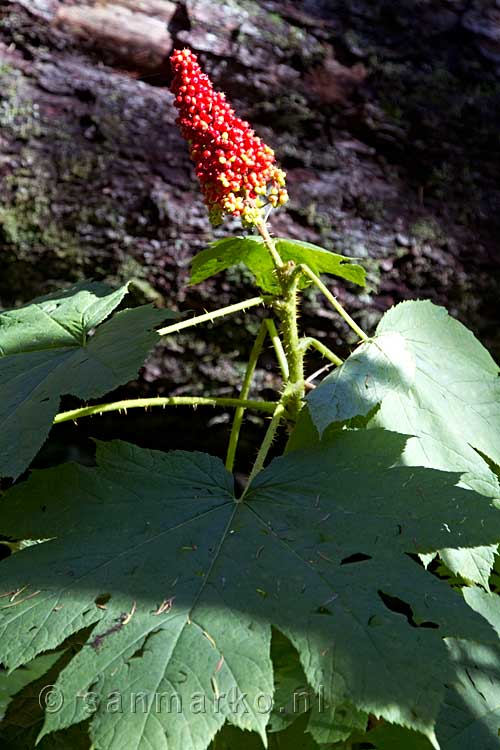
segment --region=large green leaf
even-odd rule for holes
[[[61,655],[57,653],[39,656],[30,663],[16,670],[9,675],[6,670],[0,669],[0,723],[3,718],[5,711],[13,696],[20,691],[27,685],[48,671]]]
[[[267,728],[268,733],[280,732],[292,724],[298,716],[309,711],[316,701],[316,696],[308,684],[297,652],[286,637],[278,631],[274,631],[272,639],[271,656],[273,664],[274,680],[273,710],[270,715],[270,719]]]
[[[467,750],[474,748],[485,750],[499,750],[500,706],[500,645],[484,645],[449,638],[447,643],[451,657],[456,664],[456,678],[446,691],[437,722],[436,731],[441,750]],[[431,750],[431,745],[425,737],[402,727],[384,724],[369,732],[363,739],[380,750]],[[493,620],[497,630],[500,625],[499,597],[471,587],[465,591],[466,599],[479,611]]]
[[[275,461],[259,475],[242,502],[234,497],[231,478],[220,461],[203,454],[151,452],[122,443],[99,445],[95,469],[72,464],[36,473],[6,494],[0,506],[0,532],[15,538],[45,537],[48,541],[27,548],[0,563],[0,593],[6,603],[0,608],[0,660],[13,668],[58,645],[77,630],[95,624],[87,643],[61,673],[56,685],[65,697],[63,709],[46,717],[45,733],[91,718],[91,735],[97,750],[168,748],[203,750],[225,722],[264,734],[274,688],[270,650],[271,623],[287,636],[297,650],[309,685],[334,707],[345,703],[424,733],[434,742],[434,724],[445,687],[453,677],[453,666],[443,642],[445,636],[496,645],[497,633],[456,592],[407,556],[451,546],[468,547],[500,540],[500,514],[487,498],[454,486],[458,476],[421,468],[395,467],[405,443],[401,436],[382,431],[340,432],[334,440],[312,452],[297,452]]]
[[[255,276],[256,284],[265,291],[271,293],[280,293],[280,287],[277,281],[274,264],[269,253],[260,237],[249,236],[222,239],[215,242],[195,256],[192,262],[191,284],[196,284],[242,261]],[[365,282],[365,270],[344,256],[333,253],[313,244],[299,241],[278,238],[275,240],[277,249],[283,261],[292,261],[298,264],[305,263],[318,275],[325,273],[337,276],[363,286]],[[304,279],[304,285],[310,283]]]
[[[355,732],[363,732],[366,728],[368,717],[366,712],[358,710],[351,704],[347,703],[336,705],[321,704],[317,699],[313,704],[308,724],[307,730],[318,744],[323,746],[345,741]]]
[[[126,295],[128,284],[113,292],[101,284],[92,283],[78,286],[35,301],[21,308],[0,313],[0,476],[17,477],[29,464],[45,440],[63,394],[69,394],[85,399],[98,397],[135,377],[147,354],[159,338],[152,328],[170,314],[147,306],[122,311],[103,323]]]
[[[467,642],[457,639],[448,639],[448,646],[451,658],[455,662],[457,677],[446,693],[437,724],[436,731],[441,750],[462,750],[470,748],[481,748],[481,750],[498,750],[500,743],[499,737],[500,717],[500,647]]]
[[[318,744],[331,744],[347,740],[354,731],[365,731],[368,715],[348,704],[332,705],[326,701],[322,691],[317,696],[309,686],[297,652],[280,632],[274,632],[271,653],[273,663],[275,688],[273,699],[273,709],[267,729],[268,733],[281,732],[295,722],[299,715],[309,714],[306,729]]]
[[[17,670],[9,676],[17,689],[8,706],[6,714],[0,722],[0,747],[4,750],[33,750],[36,746],[38,750],[90,750],[88,727],[84,724],[74,725],[65,730],[47,735],[36,745],[37,737],[43,727],[45,706],[48,711],[57,711],[64,699],[54,686],[57,677],[62,667],[71,658],[72,650],[64,654],[60,653],[40,656],[26,667],[23,686],[21,686],[23,667]]]
[[[308,413],[303,414],[293,445],[310,440],[309,415],[320,434],[358,415],[371,415],[368,427],[383,427],[417,437],[408,443],[402,459],[405,464],[462,472],[464,484],[490,497],[500,497],[498,478],[478,451],[500,463],[500,370],[491,357],[469,330],[448,315],[444,309],[427,302],[404,302],[384,315],[373,338],[359,346],[343,365],[327,377],[307,398]],[[487,587],[496,548],[483,547],[475,550],[440,551],[443,559],[452,571]]]
[[[307,715],[298,719],[291,725],[282,731],[270,734],[268,738],[267,750],[320,750],[320,746],[316,743],[311,735],[307,730]],[[264,750],[263,744],[255,733],[244,732],[229,725],[225,725],[212,744],[211,750]],[[330,750],[330,746],[323,746],[322,750]]]
[[[362,739],[377,750],[432,750],[432,746],[428,739],[420,734],[396,725],[384,723],[367,733],[367,735]],[[463,750],[467,750],[464,745]]]

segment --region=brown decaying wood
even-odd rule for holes
[[[91,6],[60,7],[54,19],[54,25],[75,36],[91,41],[93,45],[109,51],[117,58],[140,70],[149,69],[156,69],[163,64],[172,46],[172,40],[165,23],[165,19],[149,16],[141,12],[134,12],[123,5],[133,6],[131,2],[124,0],[118,4]],[[159,10],[161,5],[166,16],[168,4],[143,0],[137,5],[146,7],[151,4]]]
[[[166,23],[170,23],[177,9],[176,3],[165,0],[113,0],[113,3],[108,0],[100,0],[100,5],[118,5],[128,9],[137,13],[142,13],[150,17],[154,17],[160,19]]]

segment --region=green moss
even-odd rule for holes
[[[306,97],[299,92],[291,91],[280,96],[276,96],[272,101],[262,101],[254,104],[251,110],[251,117],[264,121],[273,128],[285,132],[289,129],[297,131],[304,127],[304,123],[315,119],[315,115],[309,106]],[[286,149],[288,152],[293,151],[293,147],[290,143]]]
[[[22,73],[4,62],[0,67],[0,128],[8,131],[15,135],[17,139],[27,141],[30,137],[40,135],[39,115],[38,106],[31,101],[29,97],[25,95],[25,88]]]
[[[265,11],[260,4],[251,0],[238,0],[237,4],[231,4],[247,12],[249,21],[258,29],[258,38],[260,42],[270,43],[282,53],[288,54],[296,52],[309,62],[313,59],[319,59],[324,56],[324,49],[321,43],[312,35],[298,26],[288,22],[277,13],[270,11]],[[247,44],[251,48],[255,43],[255,36],[241,34],[240,41]]]
[[[19,259],[28,255],[34,244],[41,242],[48,245],[58,244],[59,233],[50,212],[50,190],[49,175],[35,150],[26,145],[21,151],[18,166],[4,179],[0,207],[0,236],[7,245],[16,246]],[[42,135],[42,129],[37,106],[30,100],[22,73],[3,63],[0,67],[0,127],[10,133],[16,141],[29,141]],[[64,246],[68,246],[68,237],[63,237]]]
[[[82,240],[82,234],[99,235],[97,228],[103,227],[124,235],[125,218],[111,209],[113,198],[91,202],[93,176],[106,174],[114,152],[106,144],[102,151],[84,141],[76,142],[71,129],[58,127],[51,118],[44,119],[30,99],[29,82],[21,72],[5,64],[0,66],[0,127],[13,142],[23,144],[19,152],[7,166],[7,175],[3,180],[0,198],[0,242],[3,246],[4,267],[0,287],[1,300],[20,300],[40,294],[52,283],[75,281],[84,276],[109,277],[117,263],[111,258],[108,268],[102,268],[96,262],[91,239]],[[90,198],[87,206],[77,199],[79,195]],[[143,296],[151,298],[151,290],[143,288]]]
[[[21,153],[21,166],[7,177],[5,181],[6,191],[2,197],[3,201],[0,205],[0,234],[5,244],[15,246],[17,256],[22,259],[30,255],[36,245],[43,245],[50,248],[60,255],[69,254],[73,257],[77,248],[73,237],[58,226],[53,216],[51,199],[52,195],[49,170],[45,169],[43,163],[31,149],[25,148]]]
[[[443,237],[443,233],[436,219],[432,217],[423,217],[414,222],[410,229],[410,233],[418,240],[422,242],[431,242],[439,240]]]
[[[324,247],[331,250],[333,249],[331,241],[328,239],[332,230],[332,223],[331,218],[326,212],[319,210],[316,202],[311,202],[302,208],[295,208],[294,210],[297,215],[303,218],[303,219],[308,226],[316,230],[320,235]]]

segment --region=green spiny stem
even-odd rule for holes
[[[262,350],[267,330],[266,321],[262,321],[251,351],[240,394],[240,399],[244,400],[248,398],[249,393],[252,380],[258,359]],[[226,468],[229,472],[233,471],[236,452],[242,423],[245,410],[245,406],[239,406],[236,410],[233,421],[225,464]]]
[[[157,331],[160,336],[162,336],[177,332],[186,328],[214,320],[217,318],[232,314],[259,305],[264,304],[264,298],[259,296],[211,312],[182,321],[178,323],[167,326]]]
[[[125,400],[104,404],[94,405],[60,413],[55,416],[53,423],[58,424],[63,422],[76,420],[80,418],[116,411],[126,412],[128,409],[141,408],[176,406],[215,406],[251,409],[271,414],[275,412],[277,402],[248,400],[238,398],[182,396],[183,397],[160,397]]]
[[[256,225],[275,264],[277,276],[281,287],[281,295],[274,297],[273,307],[280,318],[285,358],[288,364],[288,376],[285,380],[284,403],[287,412],[291,420],[295,420],[302,406],[302,401],[305,393],[303,360],[304,354],[300,346],[298,328],[298,282],[302,271],[293,263],[283,263],[265,223],[262,222]]]
[[[265,461],[270,449],[276,433],[285,414],[285,408],[284,404],[280,402],[276,407],[270,424],[258,452],[257,457],[252,469],[243,493],[239,501],[243,500],[257,474],[263,469]]]
[[[364,341],[369,340],[367,334],[360,328],[325,285],[317,275],[306,265],[303,263],[300,267],[304,274],[310,278],[332,305],[334,308],[357,335]]]
[[[279,270],[278,274],[283,291],[281,296],[274,301],[273,306],[280,318],[284,349],[289,368],[289,376],[286,383],[284,394],[286,408],[291,421],[295,421],[301,408],[305,392],[304,377],[304,352],[300,344],[298,325],[298,289],[299,275],[296,268],[288,265]]]
[[[283,379],[287,381],[289,377],[289,367],[287,358],[274,321],[270,318],[265,320],[265,322],[269,335],[271,339],[282,374]]]
[[[283,267],[284,265],[283,261],[280,256],[275,244],[267,228],[266,222],[262,221],[255,225],[262,237],[265,245],[269,252],[273,260],[274,264],[277,269]]]
[[[303,349],[304,353],[311,347],[315,349],[331,362],[336,365],[339,366],[343,364],[343,360],[335,354],[327,347],[318,340],[312,337],[304,337],[301,341],[301,345]]]

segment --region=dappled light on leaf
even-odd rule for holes
[[[166,733],[179,747],[203,750],[225,722],[263,734],[270,712],[257,708],[257,695],[273,695],[273,669],[270,657],[271,624],[276,626],[296,647],[308,685],[331,706],[350,705],[422,732],[432,739],[438,708],[454,669],[441,639],[446,636],[492,644],[497,637],[490,625],[466,605],[461,595],[425,571],[405,554],[441,548],[444,540],[463,548],[500,539],[500,514],[488,499],[455,486],[456,476],[425,469],[393,467],[406,442],[400,436],[380,431],[345,432],[315,452],[296,452],[275,461],[258,476],[243,502],[235,502],[231,478],[219,461],[203,454],[149,452],[124,443],[99,444],[96,469],[73,465],[34,473],[31,479],[10,491],[2,502],[0,531],[21,538],[36,528],[47,536],[57,533],[56,539],[20,552],[0,564],[0,593],[25,587],[14,607],[0,607],[0,659],[13,667],[28,661],[82,628],[95,624],[85,647],[71,660],[56,682],[68,700],[60,712],[46,716],[45,733],[91,718],[91,733],[98,747],[118,748],[126,734],[128,747],[143,748]],[[164,701],[182,698],[183,713],[159,711],[150,703],[140,725],[129,707],[137,684],[150,696],[161,695]],[[88,690],[106,698],[118,688],[125,708],[117,714],[77,699]],[[212,711],[216,695],[245,693],[249,711],[235,710],[221,699],[219,711]],[[382,580],[385,595],[409,604],[414,622],[387,608],[378,594]],[[190,697],[198,691],[211,708],[205,713],[190,715]],[[362,546],[364,562],[345,564]],[[403,487],[407,498],[416,498],[409,506],[399,501]],[[424,626],[435,622],[439,630]]]

